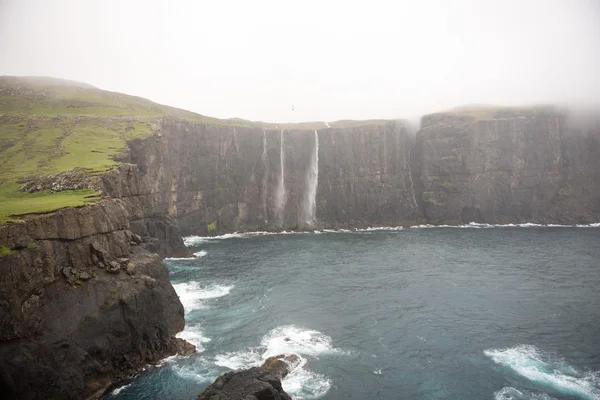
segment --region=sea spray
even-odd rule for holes
[[[558,357],[543,352],[534,346],[528,345],[519,345],[511,348],[485,350],[484,354],[497,364],[507,367],[522,376],[533,382],[563,394],[590,400],[600,399],[600,388],[595,373],[581,373]]]

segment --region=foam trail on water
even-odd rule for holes
[[[208,307],[205,301],[206,300],[212,299],[228,295],[235,285],[219,285],[215,284],[202,287],[197,281],[191,281],[187,282],[173,284],[173,286],[178,295],[183,306],[186,314],[194,310]]]
[[[124,385],[119,387],[115,389],[111,392],[111,396],[115,397],[121,392],[131,386],[131,383]]]
[[[518,390],[512,387],[505,387],[500,390],[494,393],[494,399],[497,400],[556,400],[556,399],[544,393],[535,393],[524,390]]]
[[[469,224],[457,225],[435,225],[427,224],[410,226],[414,229],[433,228],[469,228],[473,229],[490,228],[595,228],[600,227],[600,223],[571,225],[557,224],[542,224],[529,222],[516,224],[508,223],[510,224],[493,224],[470,222]]]
[[[498,364],[509,368],[518,374],[534,382],[566,395],[575,396],[582,399],[593,400],[600,399],[600,375],[591,373],[583,374],[567,364],[563,360],[542,352],[532,345],[520,345],[515,347],[503,349],[493,349],[485,350],[484,354]]]

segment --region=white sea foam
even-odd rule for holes
[[[183,237],[185,246],[195,246],[220,240],[249,238],[258,236],[277,235],[286,235],[330,233],[346,233],[365,232],[388,231],[399,231],[405,229],[401,226],[381,226],[377,227],[371,227],[355,229],[326,229],[311,231],[290,231],[270,232],[266,231],[244,232],[242,233],[238,232],[225,234],[217,236],[193,236]],[[517,227],[524,228],[555,228],[559,227],[564,228],[596,228],[600,227],[600,223],[570,225],[560,224],[542,224],[529,222],[517,224],[507,223],[509,224],[492,224],[471,222],[467,224],[453,225],[442,224],[442,225],[425,224],[409,226],[413,229],[438,228],[482,229],[489,228],[513,228]]]
[[[404,228],[400,226],[392,227],[388,227],[382,226],[380,227],[370,227],[358,229],[355,231],[360,232],[364,232],[383,231],[399,231],[404,229]]]
[[[500,390],[494,393],[494,399],[497,400],[556,400],[556,399],[544,393],[535,393],[524,390],[518,390],[512,387],[505,387]]]
[[[196,258],[201,258],[207,255],[207,251],[203,250],[197,252],[195,252],[194,255]]]
[[[330,337],[316,330],[305,329],[292,325],[278,327],[267,333],[262,339],[260,345],[243,351],[229,352],[215,356],[215,364],[224,367],[234,370],[242,369],[260,365],[269,357],[281,354],[295,354],[299,359],[299,364],[290,366],[291,370],[282,383],[283,388],[295,399],[315,399],[324,395],[332,385],[330,379],[323,375],[307,370],[308,358],[316,359],[320,354],[341,352],[334,348]]]
[[[282,380],[282,387],[292,398],[300,400],[303,399],[316,399],[325,395],[329,390],[331,386],[331,380],[323,375],[311,371],[303,368],[296,368]]]
[[[330,337],[316,330],[308,330],[292,325],[288,325],[275,328],[262,338],[261,347],[266,349],[263,355],[265,359],[272,356],[280,354],[292,353],[316,357],[321,353],[333,351],[332,341]]]
[[[124,385],[117,388],[112,391],[111,392],[111,396],[116,396],[121,392],[127,388],[131,386],[131,383]]]
[[[568,365],[561,359],[545,353],[530,345],[520,345],[515,347],[503,349],[493,349],[485,350],[484,354],[489,357],[497,364],[510,368],[515,372],[531,381],[545,386],[564,394],[574,396],[585,399],[594,400],[600,399],[600,380],[597,373],[590,373],[584,374],[579,372],[573,367]]]
[[[173,257],[165,258],[165,260],[174,261],[190,260],[194,260],[198,258],[201,258],[207,255],[207,252],[204,250],[202,250],[195,253],[193,253],[193,257]]]
[[[197,309],[206,308],[207,304],[204,300],[212,299],[224,296],[230,293],[234,286],[235,285],[223,285],[213,284],[204,286],[194,280],[189,282],[177,283],[173,285],[178,295],[186,313],[190,312]]]
[[[490,228],[517,228],[515,227],[524,228],[571,228],[576,227],[580,228],[585,227],[600,227],[600,223],[596,223],[583,225],[575,225],[553,224],[542,224],[527,222],[529,223],[511,224],[492,224],[478,223],[472,222],[468,224],[458,225],[434,225],[428,224],[411,226],[412,229],[439,228],[469,228],[473,229]]]
[[[262,364],[263,360],[259,349],[251,349],[247,351],[229,352],[215,356],[215,363],[216,365],[228,368],[232,370],[238,370],[248,368],[255,366],[259,366]]]
[[[213,368],[199,368],[199,365],[208,365],[208,361],[203,358],[194,361],[196,362],[193,365],[183,364],[172,365],[171,368],[175,374],[184,379],[199,382],[212,382],[220,375],[219,371]]]
[[[205,349],[203,344],[211,341],[211,339],[205,336],[203,331],[200,326],[196,325],[187,325],[185,329],[177,334],[176,337],[183,339],[191,343],[196,346],[196,352],[203,352]]]
[[[589,224],[580,224],[576,225],[576,227],[581,228],[596,228],[600,227],[600,223],[593,223]]]

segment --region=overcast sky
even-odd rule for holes
[[[83,81],[104,89],[131,94],[216,117],[239,117],[253,120],[288,121],[410,117],[471,103],[526,104],[545,102],[596,103],[600,100],[600,0],[425,0],[396,1],[310,0],[241,0],[237,1],[217,0],[0,0],[0,75],[43,75]]]

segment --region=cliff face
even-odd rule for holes
[[[469,116],[437,114],[424,118],[418,137],[417,151],[420,155],[422,190],[421,197],[425,217],[429,223],[451,224],[472,221],[494,223],[523,222],[529,221],[574,223],[597,221],[600,208],[599,130],[584,130],[571,128],[566,115],[550,110],[545,109],[499,114],[491,119],[482,120]]]
[[[104,194],[123,199],[132,218],[132,229],[141,235],[157,236],[166,231],[161,222],[167,216],[174,230],[165,236],[176,237],[176,224],[182,234],[213,234],[236,231],[363,227],[379,225],[446,224],[477,222],[499,223],[536,221],[571,223],[600,220],[600,129],[575,129],[568,116],[550,109],[523,109],[497,112],[485,118],[461,114],[435,114],[423,118],[422,127],[414,136],[401,121],[378,125],[312,130],[269,130],[223,127],[163,119],[155,136],[130,142],[130,163],[104,177]]]
[[[359,227],[371,224],[404,224],[417,222],[419,218],[416,189],[411,176],[411,149],[413,140],[405,125],[398,123],[341,129],[305,130],[269,130],[223,127],[169,120],[164,120],[156,136],[131,142],[129,163],[103,178],[103,190],[105,194],[123,199],[134,220],[131,227],[138,227],[150,218],[167,215],[177,222],[182,234],[211,234],[236,231],[302,229],[337,227]],[[133,230],[144,235],[144,227]]]
[[[64,209],[53,214],[27,220],[23,223],[0,226],[0,241],[8,250],[0,259],[0,390],[3,399],[25,399],[52,398],[79,399],[101,393],[107,386],[136,372],[149,362],[155,362],[176,352],[181,343],[173,336],[184,327],[183,308],[168,278],[168,270],[157,254],[149,252],[139,238],[131,233],[128,214],[121,200],[107,200],[98,205],[74,209]]]

